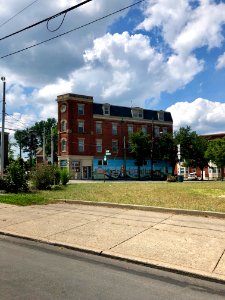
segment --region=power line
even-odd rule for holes
[[[42,24],[40,23],[48,22],[53,19],[61,15],[68,13],[68,12],[77,8],[84,5],[85,4],[94,0],[86,0],[82,2],[65,10],[54,15],[45,19],[28,26],[22,29],[10,34],[5,36],[2,38],[0,38],[0,42],[1,41],[5,39],[15,35],[24,31],[32,28],[37,26],[38,25]]]
[[[11,17],[7,20],[5,21],[1,24],[0,23],[0,27],[1,27],[8,23],[9,22],[24,11],[25,10],[34,4],[38,1],[40,0],[36,0],[34,1],[25,7],[17,13]]]
[[[113,12],[102,17],[94,20],[90,22],[80,26],[68,31],[58,35],[46,40],[40,42],[27,47],[8,54],[0,57],[0,59],[2,59],[13,55],[27,50],[45,43],[60,37],[72,32],[83,28],[93,24],[97,22],[107,18],[118,13],[130,8],[139,4],[147,0],[141,0],[131,5],[127,6],[123,8]]]

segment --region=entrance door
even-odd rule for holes
[[[92,168],[90,166],[87,166],[83,167],[83,179],[92,179],[92,173],[91,175]]]

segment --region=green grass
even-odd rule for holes
[[[99,182],[95,183],[79,183],[58,188],[48,191],[44,191],[22,195],[4,195],[0,196],[0,202],[22,205],[37,204],[42,204],[64,199],[69,200],[83,200],[97,202],[107,202],[142,205],[166,207],[169,208],[177,208],[195,210],[201,210],[225,212],[225,182],[190,182],[186,183],[146,182]]]

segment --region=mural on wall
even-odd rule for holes
[[[105,165],[103,160],[93,159],[93,179],[138,179],[138,168],[135,164],[135,160],[126,160],[126,175],[125,172],[125,164],[124,160],[120,160],[108,159]],[[156,179],[161,179],[168,175],[172,174],[172,168],[169,162],[163,161],[153,160],[153,177]],[[151,162],[149,159],[146,164],[141,167],[141,179],[151,179]]]

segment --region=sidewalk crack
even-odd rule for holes
[[[215,271],[220,262],[222,258],[225,253],[225,248],[221,255],[213,270],[212,273]]]

